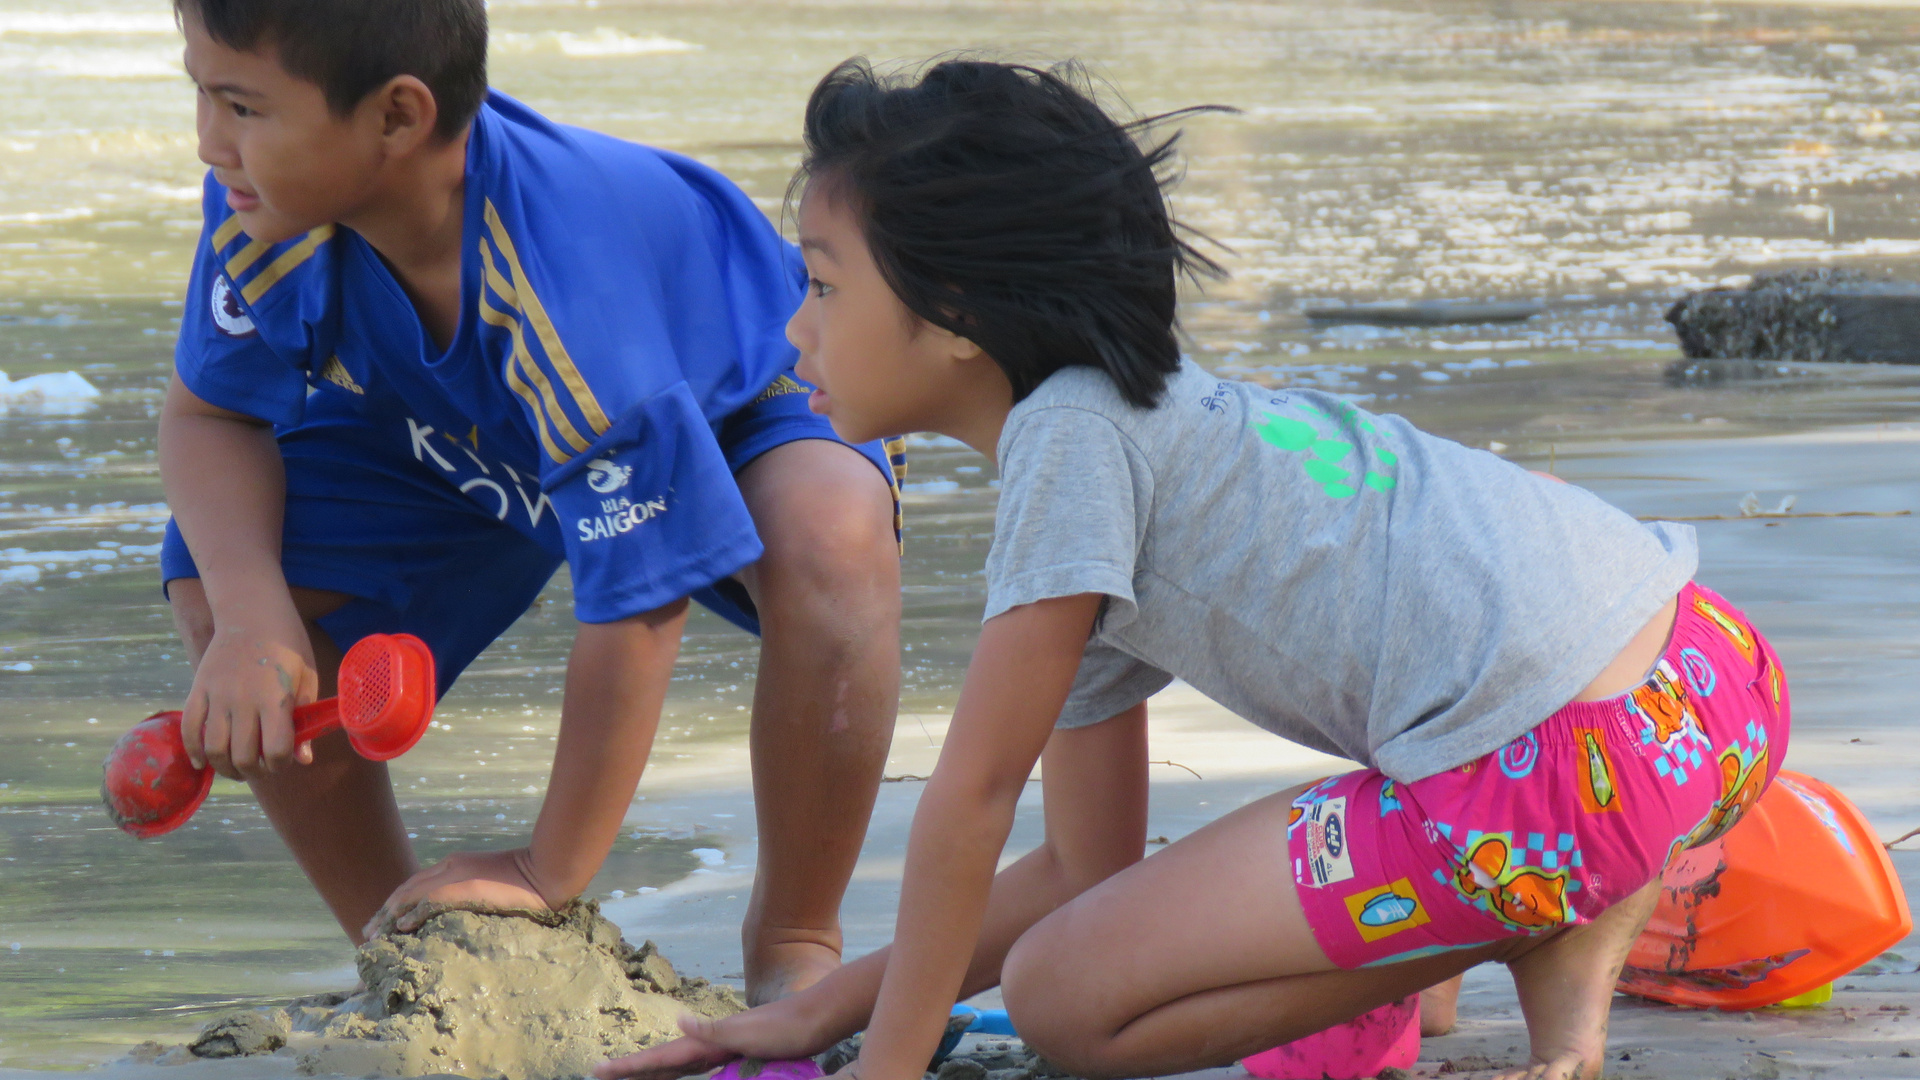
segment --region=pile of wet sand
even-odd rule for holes
[[[189,1046],[158,1054],[162,1062],[271,1053],[295,1055],[301,1073],[359,1076],[414,1076],[449,1073],[520,1080],[556,1080],[584,1075],[598,1062],[678,1036],[677,1017],[686,1010],[717,1017],[739,1012],[745,1005],[731,988],[680,977],[650,941],[635,949],[589,900],[552,912],[485,913],[451,910],[431,916],[417,932],[384,934],[361,947],[355,960],[364,990],[302,999],[280,1008],[240,1012],[214,1020]]]

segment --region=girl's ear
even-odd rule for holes
[[[943,331],[951,339],[947,344],[949,354],[954,360],[966,362],[979,359],[985,355],[983,349],[970,338],[961,336],[948,331]]]

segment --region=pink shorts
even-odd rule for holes
[[[1648,682],[1618,698],[1568,705],[1493,754],[1412,783],[1399,783],[1374,769],[1348,773],[1316,783],[1293,802],[1288,825],[1288,849],[1301,902],[1316,940],[1332,961],[1344,969],[1391,963],[1587,922],[1655,878],[1675,855],[1724,834],[1756,802],[1779,768],[1789,735],[1789,693],[1776,656],[1739,611],[1707,589],[1691,584],[1682,590],[1672,639]]]

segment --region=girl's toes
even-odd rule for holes
[[[1582,1056],[1577,1054],[1566,1054],[1545,1063],[1536,1063],[1526,1068],[1504,1071],[1493,1075],[1490,1080],[1600,1080],[1601,1072],[1598,1067],[1590,1068]]]

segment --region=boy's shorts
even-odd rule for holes
[[[564,559],[459,491],[442,473],[412,455],[393,454],[395,424],[406,438],[405,417],[378,421],[344,403],[344,396],[318,392],[309,396],[303,423],[279,434],[287,482],[282,564],[289,585],[344,593],[355,598],[318,621],[341,650],[371,632],[410,632],[426,641],[434,653],[441,696],[470,662],[525,612]],[[807,409],[808,386],[789,371],[757,400],[722,421],[716,435],[734,476],[759,456],[785,443],[809,439],[839,440],[826,419]],[[692,594],[692,598],[751,633],[759,633],[757,614],[743,586],[729,578]],[[176,526],[170,520],[160,552],[163,583],[200,575]],[[896,466],[888,453],[901,447],[877,441],[852,447],[875,465],[894,492],[896,534],[900,527]]]
[[[1776,655],[1738,610],[1707,589],[1691,584],[1681,591],[1672,639],[1648,681],[1620,698],[1566,705],[1537,727],[1486,757],[1412,783],[1399,783],[1371,769],[1317,782],[1292,803],[1286,840],[1296,887],[1315,938],[1332,962],[1347,969],[1402,961],[1587,922],[1657,877],[1678,853],[1724,835],[1759,798],[1779,768],[1789,734],[1790,698]]]

